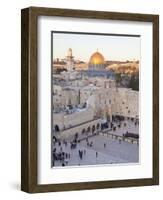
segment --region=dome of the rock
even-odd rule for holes
[[[91,57],[90,58],[90,59],[89,63],[92,64],[96,65],[99,64],[104,64],[105,60],[104,62],[104,58],[102,54],[97,51],[98,52],[93,53]]]
[[[97,51],[95,53],[94,52],[90,58],[89,63],[89,69],[96,70],[100,70],[105,69],[105,60],[103,55]]]

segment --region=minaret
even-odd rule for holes
[[[67,65],[67,70],[69,71],[73,71],[74,63],[73,57],[74,58],[72,55],[72,49],[70,48],[69,47],[68,52],[66,57]]]

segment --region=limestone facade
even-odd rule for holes
[[[53,130],[56,131],[56,124],[59,129],[60,135],[67,137],[77,133],[81,133],[82,129],[87,129],[90,123],[90,129],[94,124],[95,128],[99,122],[100,124],[102,119],[108,119],[112,122],[112,116],[120,116],[132,118],[139,118],[139,91],[134,91],[128,88],[116,88],[115,81],[103,78],[90,78],[89,81],[85,79],[75,80],[75,84],[71,84],[71,86],[67,87],[68,86],[62,87],[58,85],[53,85],[53,96],[52,100],[53,108]],[[71,105],[71,109],[67,108]]]

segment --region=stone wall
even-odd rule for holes
[[[86,122],[91,121],[94,119],[94,113],[93,109],[89,107],[89,108],[84,109],[79,112],[75,112],[70,114],[65,114],[64,112],[58,113],[53,113],[53,129],[55,129],[56,124],[59,128],[59,130],[62,130],[70,128]]]
[[[84,131],[86,132],[90,126],[90,132],[92,132],[92,128],[93,126],[95,127],[95,131],[97,131],[97,129],[98,124],[101,125],[101,119],[95,119],[97,120],[93,120],[82,124],[71,128],[66,129],[57,133],[52,133],[55,134],[56,137],[60,139],[67,139],[73,136],[77,133],[80,135]],[[100,128],[98,129],[99,131],[100,129]]]

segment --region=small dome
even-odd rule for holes
[[[93,53],[91,57],[90,56],[89,64],[94,65],[98,65],[106,63],[105,62],[103,55],[97,51],[98,52]]]

